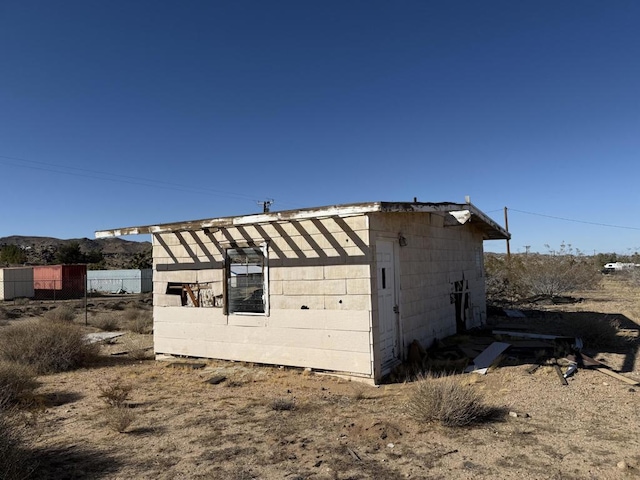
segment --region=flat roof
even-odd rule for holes
[[[486,239],[495,240],[505,240],[510,238],[510,234],[502,227],[472,204],[444,202],[438,203],[410,202],[368,202],[279,211],[238,216],[214,218],[140,226],[125,227],[96,231],[95,238],[115,237],[127,235],[148,234],[221,228],[317,218],[338,217],[345,217],[377,212],[390,213],[440,213],[447,216],[450,221],[460,224],[469,223],[482,231]]]

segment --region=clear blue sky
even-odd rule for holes
[[[95,230],[259,212],[257,201],[274,198],[273,210],[370,201],[464,201],[464,197],[503,224],[503,207],[508,206],[512,251],[544,251],[565,241],[587,253],[640,251],[640,1],[467,1],[187,1],[42,1],[2,0],[0,8],[0,235],[35,235],[65,238],[92,237]],[[504,251],[504,242],[485,242],[488,251]]]

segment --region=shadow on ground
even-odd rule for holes
[[[107,453],[75,445],[36,449],[30,452],[30,459],[35,467],[33,474],[30,478],[41,480],[58,479],[56,480],[99,479],[117,472],[122,466],[122,462]]]

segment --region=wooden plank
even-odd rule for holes
[[[505,350],[511,346],[509,343],[499,342],[494,342],[476,357],[474,359],[473,364],[466,368],[464,372],[471,372],[483,374],[487,372],[486,371]]]
[[[184,287],[189,295],[195,307],[199,307],[199,303],[192,290],[189,284],[184,284]]]
[[[505,335],[515,337],[527,338],[534,339],[546,339],[550,340],[563,339],[573,340],[573,337],[560,336],[556,335],[540,334],[524,332],[520,332],[500,330],[494,330],[491,332],[495,335]]]
[[[640,382],[634,380],[619,374],[618,373],[606,368],[602,367],[596,367],[595,369],[600,372],[622,381],[630,385],[640,385]]]
[[[581,360],[583,364],[583,365],[589,367],[593,366],[602,367],[606,367],[606,365],[598,361],[593,358],[588,356],[583,353],[579,352],[577,357],[576,360],[579,365]]]
[[[564,385],[568,385],[568,383],[561,370],[558,364],[553,365],[553,366],[563,386]]]

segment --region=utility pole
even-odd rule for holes
[[[508,221],[508,210],[506,206],[504,208],[505,225],[505,229],[508,233],[509,230]],[[510,241],[507,237],[506,244],[507,254],[507,258],[509,261],[511,256],[510,247]]]

